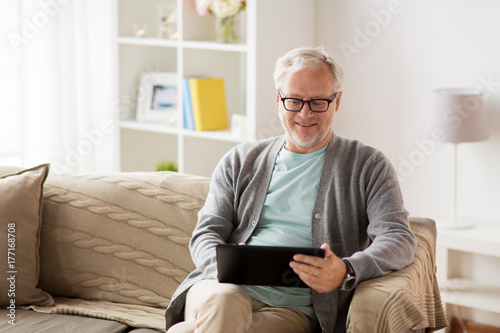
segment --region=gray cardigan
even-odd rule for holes
[[[416,239],[409,227],[408,214],[403,205],[403,200],[395,171],[388,160],[381,152],[358,141],[334,134],[326,152],[315,203],[311,216],[311,246],[317,247],[326,242],[337,256],[349,260],[355,272],[356,283],[401,269],[413,262]],[[284,144],[284,136],[238,145],[223,157],[214,172],[208,196],[205,204],[198,214],[199,219],[190,242],[191,254],[197,269],[191,273],[176,291],[166,312],[167,329],[175,323],[183,320],[183,312],[186,293],[193,284],[202,279],[217,279],[215,244],[245,242],[251,235],[259,219],[277,154]],[[342,291],[336,289],[328,293],[313,292],[313,305],[323,332],[345,332],[347,314],[353,291]]]

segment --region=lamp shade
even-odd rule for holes
[[[439,129],[442,133],[440,140],[446,142],[468,142],[485,140],[489,138],[489,133],[487,116],[484,104],[484,94],[473,89],[456,88],[452,89],[440,89],[434,90],[434,106],[431,119],[433,129]]]

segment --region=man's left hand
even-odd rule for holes
[[[323,258],[299,254],[293,256],[294,261],[290,262],[290,266],[303,282],[313,289],[320,293],[324,293],[329,292],[340,286],[345,277],[347,272],[345,263],[331,251],[328,244],[325,243],[320,247],[325,250],[325,257]]]

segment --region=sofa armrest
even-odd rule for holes
[[[446,327],[447,323],[435,274],[436,269],[435,262],[435,227],[433,221],[428,219],[412,219],[410,225],[417,238],[417,246],[413,263],[401,270],[373,279],[362,282],[357,287],[352,300],[347,319],[347,332],[404,332],[425,329],[430,332]]]

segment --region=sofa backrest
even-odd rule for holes
[[[197,221],[197,213],[204,203],[209,187],[209,179],[171,172],[139,172],[135,173],[121,173],[70,175],[49,174],[44,189],[44,201],[40,251],[40,275],[39,286],[54,297],[67,297],[106,300],[116,302],[166,308],[176,288],[194,267],[188,249],[189,240]]]

